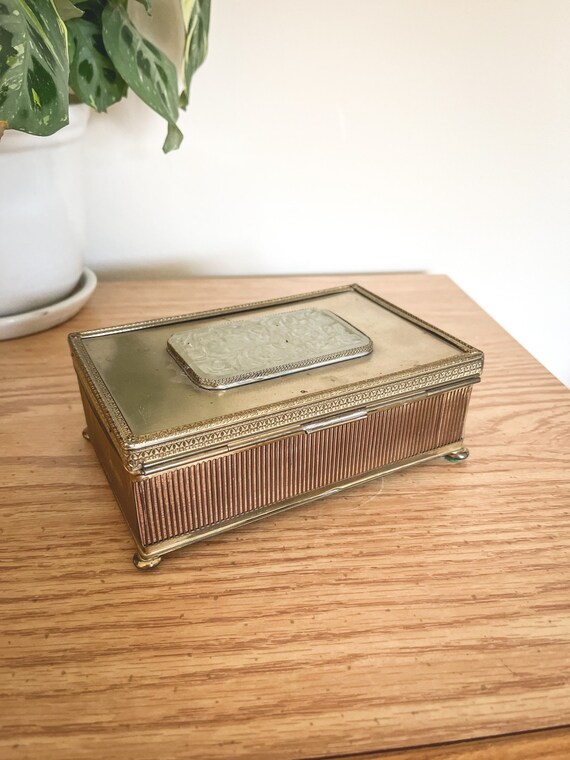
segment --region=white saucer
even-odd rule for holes
[[[65,321],[75,315],[86,303],[95,288],[97,281],[96,275],[90,269],[85,268],[76,287],[69,296],[60,301],[38,309],[14,315],[0,317],[0,340],[15,338],[46,330]]]

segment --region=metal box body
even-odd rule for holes
[[[239,525],[337,491],[389,471],[461,449],[465,417],[473,384],[479,381],[483,362],[481,352],[429,325],[356,285],[227,309],[70,335],[70,344],[79,381],[89,435],[136,542],[140,562],[151,565],[167,552]],[[220,391],[199,387],[167,351],[168,337],[190,325],[225,326],[252,315],[278,315],[307,307],[331,311],[371,339],[372,349],[370,354],[324,365]]]

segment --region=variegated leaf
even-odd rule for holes
[[[54,0],[54,4],[57,12],[61,19],[65,22],[71,19],[80,17],[83,15],[83,11],[78,8],[71,0]]]
[[[104,44],[100,25],[96,21],[80,18],[67,21],[70,66],[69,81],[70,86],[79,99],[99,112],[104,111],[125,96],[127,91],[127,85],[117,71],[106,51]]]
[[[103,38],[106,50],[119,73],[131,89],[149,106],[164,118],[169,124],[168,135],[163,147],[165,153],[180,146],[182,134],[176,126],[178,115],[177,76],[174,65],[167,56],[141,35],[129,18],[125,5],[119,0],[110,0],[103,12]]]
[[[106,4],[107,0],[74,0],[77,7],[82,11],[84,20],[93,21],[100,27],[102,23],[101,19],[103,10]]]
[[[106,3],[106,0],[74,0],[75,5],[84,13],[84,18],[92,20],[95,16],[100,19],[102,11]]]
[[[189,101],[189,92],[191,80],[195,72],[205,60],[208,48],[208,38],[210,14],[210,0],[181,0],[182,11],[185,31],[184,58],[183,63],[183,89],[180,95],[180,106],[185,109]]]
[[[54,7],[52,0],[0,0],[0,122],[7,122],[7,127],[38,135],[50,135],[68,123],[68,70],[66,30]]]

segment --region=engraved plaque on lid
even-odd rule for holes
[[[196,326],[170,336],[167,342],[168,350],[193,381],[203,388],[221,390],[286,375],[364,356],[372,352],[372,343],[369,337],[330,310],[310,308],[250,318]]]

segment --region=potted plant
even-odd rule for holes
[[[77,139],[84,130],[90,108],[102,113],[126,96],[129,88],[167,122],[167,135],[162,149],[166,152],[179,148],[183,136],[177,125],[179,109],[188,106],[191,78],[206,56],[211,0],[180,0],[184,42],[180,84],[176,65],[137,29],[129,14],[128,0],[0,0],[0,181],[4,190],[0,210],[1,247],[0,256],[0,337],[15,337],[57,324],[77,311],[93,289],[96,277],[83,267],[82,216]],[[137,0],[151,15],[151,0]]]

